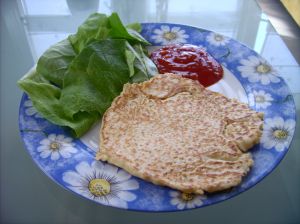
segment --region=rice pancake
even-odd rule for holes
[[[234,99],[230,99],[218,93],[206,89],[196,81],[173,74],[160,74],[143,83],[126,84],[121,95],[116,98],[103,117],[100,133],[100,148],[96,155],[96,159],[109,162],[126,170],[131,174],[156,184],[170,187],[184,192],[201,194],[223,190],[240,184],[242,177],[246,175],[253,163],[250,152],[245,152],[259,142],[262,133],[263,115],[249,108],[247,104],[241,103]]]

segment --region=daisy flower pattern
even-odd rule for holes
[[[88,198],[98,202],[105,205],[110,205],[123,208],[127,208],[127,203],[136,199],[136,195],[128,190],[135,190],[139,188],[139,185],[137,181],[133,179],[131,179],[131,175],[124,171],[116,167],[109,164],[105,164],[99,161],[93,161],[91,165],[84,161],[75,166],[75,171],[70,170],[63,173],[63,180],[68,184],[70,189]]]
[[[173,205],[177,207],[177,209],[179,209],[181,210],[185,208],[194,208],[202,205],[203,204],[203,200],[206,199],[206,196],[202,195],[198,195],[190,193],[186,193],[177,191],[170,191],[169,194],[172,198],[170,202]]]
[[[216,46],[224,46],[229,42],[229,38],[224,36],[220,34],[214,33],[210,33],[206,38],[206,39],[209,43],[210,44]]]
[[[249,97],[249,105],[252,106],[256,106],[257,109],[265,109],[271,105],[273,100],[274,100],[270,94],[265,92],[265,91],[262,90],[256,91],[254,89],[253,93],[250,93],[248,99]]]
[[[274,147],[276,151],[282,152],[284,149],[288,147],[292,139],[293,132],[295,128],[295,124],[296,124],[295,120],[291,119],[284,120],[282,117],[276,117],[274,118],[269,118],[265,120],[264,129],[262,137],[261,142],[266,149],[270,149]]]
[[[50,134],[49,136],[41,141],[40,140],[40,144],[37,148],[37,150],[40,154],[40,157],[44,158],[48,158],[50,155],[51,160],[57,160],[61,157],[66,158],[70,158],[72,154],[77,152],[77,150],[74,146],[74,143],[72,142],[72,138],[68,137],[66,137],[63,135]]]
[[[25,109],[26,107],[25,112],[25,114],[29,116],[33,116],[37,118],[42,118],[42,117],[37,111],[33,105],[32,101],[30,100],[26,100],[24,103]]]
[[[163,25],[159,28],[161,29],[156,29],[152,32],[155,34],[151,36],[151,39],[153,39],[155,43],[158,43],[163,45],[174,44],[184,43],[188,42],[185,40],[190,37],[189,36],[184,30],[179,27],[173,26],[175,27],[170,28],[170,27],[166,25]]]
[[[251,83],[260,82],[264,85],[267,85],[271,83],[276,83],[280,82],[280,80],[277,73],[272,67],[265,59],[259,58],[255,56],[249,56],[248,59],[244,59],[240,60],[240,64],[242,65],[237,67],[237,70],[241,72],[241,76],[248,79]]]

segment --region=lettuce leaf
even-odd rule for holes
[[[102,115],[110,105],[113,99],[121,93],[123,86],[123,84],[128,82],[130,77],[129,75],[129,71],[125,55],[126,40],[122,39],[108,39],[95,42],[89,45],[74,59],[65,75],[64,82],[64,87],[61,93],[60,102],[68,108],[68,115],[72,116],[79,111],[96,112]]]
[[[43,54],[38,61],[37,68],[37,72],[43,76],[46,80],[48,80],[56,85],[62,88],[64,75],[69,66],[69,65],[73,60],[75,58],[76,54],[73,48],[70,44],[68,40],[67,39],[62,41],[61,41],[54,45]]]
[[[143,37],[138,34],[137,30],[140,30],[140,24],[131,25],[132,29],[124,27],[116,12],[108,17],[106,15],[95,13],[90,16],[78,29],[77,33],[58,43],[49,48],[39,59],[36,69],[23,77],[18,83],[19,87],[27,93],[32,101],[34,106],[41,115],[52,123],[70,128],[76,137],[83,135],[96,121],[100,119],[115,97],[119,95],[122,90],[124,84],[128,82],[140,82],[148,79],[157,72],[155,65],[144,53],[145,47],[148,43]]]
[[[94,41],[99,40],[110,38],[117,39],[125,39],[132,44],[140,43],[144,44],[149,45],[149,42],[144,39],[136,30],[141,30],[141,26],[136,24],[130,24],[128,28],[124,27],[117,13],[113,13],[108,17],[104,14],[95,13],[90,15],[86,21],[79,27],[77,33],[74,35],[70,35],[68,38],[76,52],[80,52],[85,46]]]

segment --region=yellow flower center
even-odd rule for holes
[[[163,37],[168,40],[172,40],[176,38],[177,37],[176,33],[172,32],[167,32],[163,34]]]
[[[104,196],[110,193],[110,184],[107,180],[103,179],[95,178],[97,179],[92,179],[89,183],[88,188],[91,193],[95,196],[97,197],[102,196]]]
[[[222,41],[223,40],[223,36],[219,35],[215,35],[215,37],[214,37],[216,41]]]
[[[288,134],[288,132],[284,130],[276,130],[273,132],[273,136],[278,139],[283,139],[287,138]]]
[[[60,146],[60,143],[53,141],[55,142],[51,142],[50,147],[50,149],[54,151],[59,150]]]
[[[265,102],[265,97],[260,95],[256,96],[255,97],[255,101],[259,103],[261,103]]]
[[[187,193],[183,192],[182,194],[181,192],[181,199],[185,201],[190,201],[194,199],[195,197],[196,196],[192,193]]]
[[[264,74],[270,72],[271,70],[270,66],[265,64],[261,64],[256,67],[257,72],[262,73],[260,74]]]

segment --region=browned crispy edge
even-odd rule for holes
[[[114,158],[114,156],[109,156],[107,152],[109,149],[104,147],[104,137],[102,131],[106,123],[106,116],[109,111],[117,106],[117,104],[122,104],[127,102],[122,102],[122,98],[126,95],[132,96],[135,95],[128,91],[130,85],[135,85],[136,87],[141,84],[125,84],[122,93],[117,97],[113,101],[109,109],[104,113],[101,126],[99,135],[100,137],[100,146],[98,151],[96,154],[96,160],[106,161],[119,167],[125,170],[129,173],[135,176],[140,178],[151,182],[158,185],[167,186],[178,190],[178,186],[175,184],[166,183],[163,181],[158,181],[150,176],[146,176],[139,172],[138,169],[131,166],[128,161],[122,161],[118,158]],[[247,160],[248,164],[247,163],[248,168],[246,173],[248,173],[250,168],[253,164],[253,161],[250,154],[245,152],[256,144],[259,143],[261,135],[262,135],[262,131],[260,131],[255,139],[243,139],[239,142],[235,143],[238,147],[245,155],[245,157],[247,153],[249,155],[249,159]],[[222,186],[222,188],[215,188],[207,189],[206,192],[212,192],[224,190],[238,185],[242,182],[242,176],[237,182]],[[204,190],[198,188],[196,189],[179,189],[183,192],[187,192],[187,193],[191,192],[199,194],[204,194]],[[149,85],[155,77],[154,77],[142,84],[141,90],[145,86]],[[259,117],[263,120],[263,113],[257,112]],[[201,86],[198,82],[192,80],[193,84]],[[225,96],[222,94],[218,93],[205,89],[208,91],[215,93],[215,94]],[[167,74],[175,77],[179,77],[177,75],[171,74]],[[247,143],[243,144],[243,141]]]

